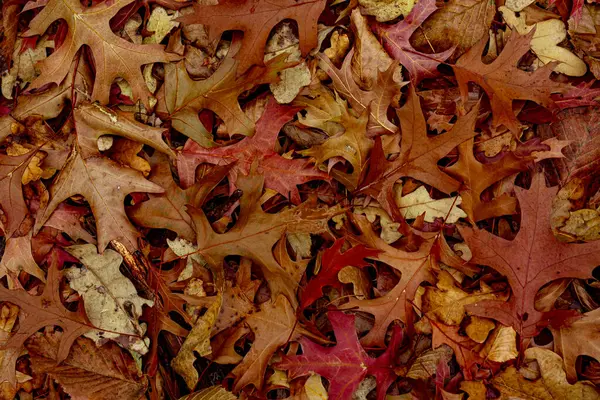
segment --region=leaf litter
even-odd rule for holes
[[[451,0],[285,0],[147,1],[125,0],[41,0],[3,2],[0,56],[0,227],[3,235],[0,265],[0,398],[97,399],[425,399],[600,398],[599,288],[596,269],[600,264],[600,133],[598,122],[600,95],[600,6],[596,2]]]

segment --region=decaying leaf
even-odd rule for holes
[[[152,307],[153,301],[139,297],[135,288],[131,281],[120,273],[119,268],[123,259],[116,251],[108,249],[101,254],[97,253],[96,245],[90,244],[71,246],[66,250],[83,264],[82,268],[73,267],[65,270],[64,274],[69,281],[69,285],[83,298],[86,314],[92,324],[105,332],[93,332],[86,335],[98,343],[108,339],[115,339],[122,335],[128,336],[125,342],[127,347],[142,354],[147,353],[147,344],[143,342],[144,330],[138,321],[144,306]]]

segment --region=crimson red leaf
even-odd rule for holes
[[[297,377],[316,373],[328,379],[330,384],[329,389],[329,399],[334,400],[351,399],[354,392],[362,380],[368,375],[374,376],[377,381],[377,400],[383,400],[388,389],[396,377],[394,370],[394,357],[403,340],[402,329],[395,325],[389,345],[385,352],[377,358],[370,357],[359,343],[354,323],[355,319],[354,315],[347,315],[340,311],[328,312],[328,317],[332,325],[336,337],[337,343],[335,347],[326,347],[318,345],[304,337],[300,341],[302,346],[303,354],[299,356],[285,356],[275,367],[288,371],[288,376],[292,379]]]
[[[363,259],[373,257],[380,253],[380,250],[370,249],[363,245],[359,245],[352,248],[343,253],[339,252],[346,239],[340,238],[330,248],[326,249],[323,255],[321,269],[318,275],[309,282],[302,293],[301,303],[300,306],[302,310],[322,296],[322,289],[326,286],[341,288],[342,284],[337,277],[339,271],[346,266],[353,266],[361,268],[372,264]]]

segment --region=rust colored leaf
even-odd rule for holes
[[[149,93],[140,68],[145,64],[172,61],[179,57],[165,52],[162,45],[137,45],[120,38],[112,32],[109,22],[120,10],[135,0],[118,0],[108,3],[104,2],[88,8],[84,7],[78,0],[49,0],[42,10],[30,23],[30,27],[25,36],[42,35],[54,21],[64,19],[68,26],[68,32],[64,43],[49,57],[40,64],[41,75],[33,82],[33,87],[38,88],[50,83],[60,83],[67,74],[72,60],[83,45],[87,45],[93,52],[96,69],[96,76],[91,95],[92,101],[98,101],[102,104],[107,104],[109,100],[110,86],[115,78],[122,77],[129,83],[135,96],[148,105]]]
[[[194,13],[179,19],[185,24],[203,24],[208,25],[209,40],[214,41],[220,37],[222,33],[228,30],[240,30],[244,32],[241,52],[235,57],[239,61],[238,74],[243,73],[253,65],[262,65],[267,38],[275,25],[286,19],[295,20],[298,24],[298,30],[301,54],[306,55],[309,51],[317,46],[317,19],[325,6],[326,0],[284,0],[276,2],[265,0],[245,0],[234,2],[220,0],[220,4],[211,6],[194,4]]]
[[[26,346],[31,357],[32,367],[35,372],[39,374],[46,373],[64,387],[66,392],[73,397],[83,397],[96,400],[125,399],[137,399],[143,396],[147,388],[147,381],[138,370],[132,357],[114,343],[108,343],[100,347],[96,346],[92,340],[84,338],[78,338],[72,346],[68,357],[64,360],[60,358],[59,353],[64,334],[59,332],[49,334],[37,333],[27,341]]]
[[[235,185],[239,175],[248,175],[250,169],[254,163],[258,163],[258,172],[264,175],[266,188],[272,189],[288,198],[295,204],[299,204],[301,200],[297,185],[316,179],[328,180],[328,176],[309,164],[309,160],[292,159],[284,157],[274,151],[278,135],[284,124],[293,118],[299,108],[278,105],[273,98],[269,98],[263,114],[256,124],[256,133],[251,138],[246,138],[235,144],[218,148],[202,148],[192,140],[188,140],[183,150],[178,156],[177,167],[184,187],[190,186],[195,180],[196,167],[202,163],[231,166],[228,174],[231,192],[235,189]]]
[[[453,67],[457,79],[463,102],[467,100],[469,90],[468,85],[470,81],[479,85],[487,94],[490,100],[494,126],[503,125],[517,136],[521,131],[520,124],[513,110],[513,100],[531,100],[547,108],[551,111],[555,111],[557,107],[551,95],[566,90],[565,86],[551,80],[550,75],[554,66],[549,64],[539,68],[533,73],[529,73],[517,68],[519,61],[530,50],[530,42],[534,31],[526,35],[512,34],[499,56],[489,64],[484,64],[481,59],[483,50],[488,42],[487,36],[466,52]]]
[[[460,231],[473,254],[471,262],[490,266],[506,276],[512,289],[512,295],[507,303],[501,302],[483,301],[467,306],[467,311],[476,315],[493,318],[506,325],[511,326],[523,337],[531,337],[550,322],[550,315],[536,310],[534,306],[536,294],[542,286],[552,280],[563,278],[590,278],[594,268],[600,264],[600,243],[570,244],[559,242],[554,236],[549,224],[552,200],[557,192],[557,188],[546,188],[543,174],[538,174],[534,177],[530,190],[515,188],[522,213],[521,226],[519,232],[514,240],[507,240],[480,229],[461,227]]]

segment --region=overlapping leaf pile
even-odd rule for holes
[[[3,237],[0,265],[0,398],[97,399],[513,399],[600,399],[600,300],[596,269],[600,261],[600,5],[590,1],[392,0],[197,0],[9,0],[2,3],[0,129],[0,225]]]

